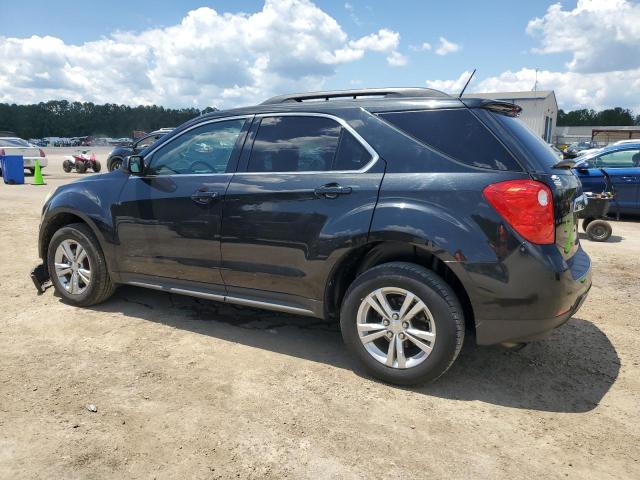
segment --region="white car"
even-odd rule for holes
[[[640,143],[640,138],[635,138],[637,139],[633,139],[621,140],[613,143],[612,145],[634,144],[638,143],[639,145]]]
[[[0,137],[0,155],[19,155],[23,156],[24,164],[24,168],[29,170],[33,174],[35,170],[35,161],[38,160],[41,168],[47,166],[48,162],[45,152],[40,148],[30,143],[23,139],[16,137]]]

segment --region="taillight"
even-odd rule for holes
[[[39,153],[40,157],[44,157],[43,158],[46,156],[44,151],[41,149],[39,149]]]
[[[483,191],[485,197],[501,216],[523,237],[530,242],[538,244],[553,244],[555,240],[555,230],[552,193],[549,187],[541,182],[530,180],[510,180],[489,185]]]

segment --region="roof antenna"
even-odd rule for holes
[[[475,68],[469,77],[462,90],[458,96],[458,98],[461,98],[466,89],[474,75],[476,71],[476,69]]]

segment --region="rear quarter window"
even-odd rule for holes
[[[505,171],[510,170],[521,171],[522,169],[518,163],[490,131],[467,109],[460,109],[396,112],[380,113],[380,117],[416,140],[436,150],[457,161],[474,167],[488,169]]]

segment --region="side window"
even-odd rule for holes
[[[640,167],[640,152],[639,148],[634,150],[625,150],[613,152],[599,156],[596,160],[596,168],[621,168]]]
[[[372,159],[371,155],[358,140],[355,139],[347,130],[343,129],[340,140],[338,151],[335,158],[332,170],[342,170],[346,171],[351,170],[358,170],[364,167]]]
[[[310,116],[274,116],[262,118],[254,141],[248,166],[248,172],[293,172],[343,170],[358,170],[372,159],[368,152],[358,143],[356,139],[337,122],[329,118]]]
[[[242,130],[245,119],[209,123],[195,128],[175,138],[155,152],[148,169],[148,174],[154,175],[198,174],[203,173],[225,173],[236,142]]]
[[[135,147],[137,150],[141,150],[149,146],[157,141],[161,136],[162,135],[150,135],[152,136],[145,137],[138,141],[138,142]]]
[[[461,109],[419,111],[384,113],[379,114],[380,117],[420,142],[462,163],[475,167],[499,170],[521,170],[516,161],[502,145],[492,134],[468,109]]]

